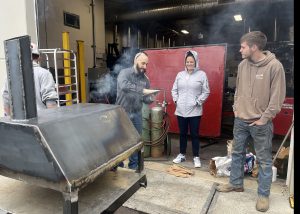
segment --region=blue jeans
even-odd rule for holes
[[[254,141],[254,148],[256,153],[256,157],[259,165],[258,184],[258,194],[267,198],[270,194],[270,190],[272,181],[272,146],[273,128],[273,124],[271,120],[264,125],[258,126],[249,126],[249,124],[238,118],[235,118],[234,123],[233,136],[234,134],[234,141],[232,153],[232,160],[230,178],[230,182],[233,186],[238,187],[243,187],[244,167],[248,138],[252,137]]]
[[[200,150],[199,141],[199,128],[200,124],[201,116],[191,117],[183,118],[185,117],[177,116],[180,133],[180,153],[182,154],[186,154],[187,143],[187,139],[188,129],[190,126],[190,131],[192,143],[192,148],[194,158],[195,157],[199,157],[199,148]]]
[[[127,113],[129,118],[140,135],[142,134],[142,112],[139,112],[135,113]],[[128,167],[131,169],[137,169],[138,167],[138,153],[136,152],[130,156],[129,159]]]

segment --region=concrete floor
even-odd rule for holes
[[[202,167],[195,169],[193,165],[191,151],[191,142],[188,143],[187,154],[187,161],[183,162],[181,165],[194,171],[194,175],[189,178],[184,178],[176,177],[167,173],[166,170],[173,164],[172,161],[179,151],[178,135],[170,135],[171,145],[171,155],[154,159],[149,158],[145,162],[145,172],[147,176],[148,185],[147,188],[141,188],[114,213],[119,214],[139,214],[143,213],[156,214],[173,214],[180,213],[184,214],[205,213],[221,214],[226,213],[259,213],[255,210],[257,183],[256,179],[249,176],[245,176],[245,192],[239,193],[220,193],[215,191],[215,187],[216,183],[227,183],[228,177],[222,177],[216,178],[209,174],[209,160],[214,157],[219,156],[225,156],[227,152],[226,141],[232,137],[218,139],[218,143],[212,144],[201,149],[200,152]],[[7,214],[6,210],[11,211],[16,214],[31,213],[39,213],[48,214],[61,213],[62,207],[62,197],[60,193],[55,191],[28,185],[22,182],[0,176],[0,214]],[[289,193],[284,179],[279,179],[271,185],[270,208],[266,213],[279,214],[290,214],[295,212],[289,205]],[[79,203],[79,210],[85,210],[85,213],[98,213],[95,209],[88,211],[91,206],[85,200],[84,203]],[[280,139],[274,139],[273,151],[276,152],[280,144]],[[201,146],[208,145],[209,141],[205,139],[201,139]],[[29,206],[32,210],[30,212],[26,211]],[[84,190],[82,194],[88,195]]]
[[[21,181],[2,176],[0,176],[0,214],[23,214],[54,214],[63,213],[63,197],[61,192],[50,189],[40,187],[36,185],[31,185]],[[94,181],[79,191],[78,196],[78,213],[83,214],[97,214],[101,213],[110,207],[111,204],[120,198],[123,194],[131,194],[127,191],[129,187],[135,189],[134,185],[145,175],[144,172],[140,173],[136,173],[132,170],[123,168],[116,171],[109,171],[100,176]],[[140,188],[137,184],[135,188]]]
[[[145,163],[146,169],[145,169],[148,181],[148,187],[137,191],[123,206],[133,210],[151,214],[156,214],[161,213],[165,214],[180,213],[192,214],[201,213],[242,213],[258,213],[255,208],[257,183],[255,178],[245,178],[245,192],[239,193],[223,193],[215,192],[215,183],[227,183],[228,178],[224,177],[216,178],[210,175],[206,170],[200,169],[193,169],[195,173],[191,178],[184,178],[176,177],[165,172],[172,164],[150,161]],[[290,207],[288,199],[289,196],[287,188],[283,180],[278,180],[272,184],[270,200],[270,208],[267,213],[289,214],[294,212]],[[119,210],[115,213],[135,213],[128,210],[126,212],[119,212]],[[185,165],[192,165],[192,161],[188,161]]]
[[[172,161],[179,152],[179,143],[177,135],[170,135],[171,145],[171,155],[160,158],[147,158],[145,162],[145,170],[149,186],[145,189],[141,189],[132,196],[116,213],[120,214],[124,213],[129,214],[142,213],[156,214],[161,213],[165,214],[180,213],[185,213],[189,214],[198,213],[211,213],[215,214],[232,213],[258,213],[255,208],[257,193],[257,179],[246,175],[244,180],[245,186],[245,191],[241,193],[234,192],[232,193],[220,193],[215,191],[215,187],[216,183],[228,183],[228,177],[213,177],[209,172],[209,162],[211,158],[218,156],[226,156],[227,152],[227,140],[232,138],[232,136],[227,136],[217,139],[217,143],[213,144],[208,144],[216,141],[201,139],[201,145],[205,147],[200,150],[200,155],[202,167],[197,169],[193,167],[191,148],[191,142],[188,143],[187,154],[187,160],[180,165],[192,169],[195,173],[191,178],[184,178],[176,177],[167,173],[166,170],[173,164]],[[272,183],[270,201],[270,208],[266,213],[281,214],[289,214],[294,212],[289,203],[289,194],[287,186],[285,184],[285,179],[278,177],[276,181]],[[281,143],[282,139],[275,136],[273,140],[273,153],[275,154]]]

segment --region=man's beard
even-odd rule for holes
[[[140,68],[138,64],[136,66],[136,70],[137,70],[139,74],[144,74],[146,71],[146,69]]]
[[[249,52],[243,55],[242,56],[243,59],[251,59],[253,54],[253,51],[249,50]]]

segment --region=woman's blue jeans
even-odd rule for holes
[[[246,154],[246,149],[249,136],[252,137],[254,141],[254,148],[256,153],[256,157],[259,165],[258,184],[258,194],[267,198],[270,194],[270,190],[272,181],[272,146],[273,128],[273,124],[271,120],[264,125],[258,126],[249,126],[249,124],[238,118],[235,118],[234,123],[234,127],[233,131],[234,139],[232,155],[232,160],[230,176],[230,184],[236,187],[243,187],[244,170],[244,166]]]

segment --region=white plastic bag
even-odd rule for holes
[[[224,157],[215,157],[211,159],[215,161],[216,169],[217,169],[217,173],[216,176],[230,176],[231,167],[231,163],[232,161],[231,156],[226,156]]]

